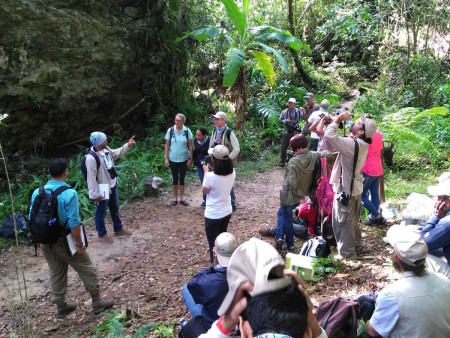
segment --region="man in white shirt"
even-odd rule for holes
[[[327,111],[328,108],[330,104],[328,100],[327,101],[326,99],[321,101],[320,108],[318,111],[314,111],[309,117],[307,122],[307,126],[309,127],[315,123],[316,121],[320,120],[322,116],[327,115],[329,115]],[[315,132],[311,131],[309,146],[308,150],[313,151],[317,151],[317,147],[320,139],[320,136]]]

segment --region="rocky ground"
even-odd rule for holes
[[[127,309],[129,313],[138,314],[126,334],[130,334],[140,325],[160,321],[166,324],[175,324],[174,337],[178,334],[180,317],[190,317],[183,303],[181,292],[182,286],[200,269],[207,266],[209,262],[208,246],[204,230],[203,210],[199,206],[201,202],[200,184],[196,181],[187,186],[189,206],[167,207],[171,195],[163,192],[160,198],[148,198],[127,204],[122,209],[123,222],[134,231],[132,237],[116,238],[113,244],[98,242],[94,227],[88,227],[89,254],[97,266],[103,292],[112,296],[117,300],[113,310],[117,312]],[[76,332],[80,338],[93,335],[91,330],[106,320],[107,315],[93,315],[89,296],[75,272],[69,268],[68,300],[78,303],[78,309],[62,321],[55,318],[56,308],[52,307],[47,266],[41,252],[35,257],[33,247],[22,247],[20,253],[22,260],[34,331],[43,333],[45,337],[67,337]],[[341,296],[351,298],[375,289],[384,287],[389,281],[391,269],[387,263],[390,253],[389,247],[383,243],[382,238],[387,227],[373,228],[363,226],[363,251],[359,259],[347,262],[341,271],[330,273],[319,282],[309,282],[312,301],[316,307],[322,299],[329,296]],[[258,231],[261,227],[275,225],[278,205],[278,191],[284,172],[283,168],[276,168],[269,172],[257,175],[251,180],[236,182],[238,209],[233,215],[228,229],[235,235],[240,243],[254,236],[272,243],[274,239],[261,236]],[[20,295],[13,260],[13,248],[0,254],[0,269],[2,284],[0,295],[0,336],[7,336],[17,322],[17,316],[12,316],[11,305],[20,303]],[[295,244],[300,248],[302,243],[298,238]],[[107,228],[113,230],[110,222]]]

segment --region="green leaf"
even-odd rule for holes
[[[260,41],[266,41],[274,39],[287,44],[293,49],[298,52],[302,49],[302,43],[296,38],[286,31],[287,32],[281,32],[269,33],[263,34],[256,36],[256,39]]]
[[[246,18],[247,16],[248,18],[250,4],[251,2],[251,0],[243,0],[243,12]]]
[[[198,41],[203,41],[207,39],[219,36],[223,36],[226,39],[231,43],[232,43],[233,45],[234,41],[228,34],[227,35],[225,30],[221,28],[211,27],[204,27],[206,28],[201,28],[196,30],[192,32],[186,32],[184,36],[180,38],[181,37],[177,37],[175,41],[178,43],[185,39],[189,37],[193,37],[194,38]]]
[[[252,51],[252,53],[255,58],[257,62],[258,67],[259,67],[268,81],[273,87],[274,84],[274,77],[275,77],[274,73],[273,66],[269,57],[266,53],[262,51],[257,51],[256,50]]]
[[[235,1],[233,0],[221,0],[221,1],[224,5],[227,12],[228,16],[230,19],[234,24],[241,38],[241,43],[244,43],[243,38],[244,40],[246,28],[246,19],[243,13],[239,8]]]
[[[286,60],[284,58],[279,51],[273,48],[262,43],[258,42],[259,43],[253,43],[248,45],[248,47],[258,47],[262,48],[267,52],[274,54],[282,69],[285,73],[288,73],[288,68]]]
[[[226,64],[224,68],[224,72],[223,85],[226,87],[232,87],[235,82],[240,69],[245,59],[245,53],[240,49],[232,47],[234,48],[230,48],[226,57]]]

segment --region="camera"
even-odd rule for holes
[[[318,116],[321,118],[322,118],[326,115],[323,113],[322,113]]]
[[[209,165],[211,168],[213,165],[213,161],[211,156],[210,155],[206,155],[204,159],[200,161],[200,162],[202,166],[205,165]]]
[[[111,179],[113,179],[117,177],[118,175],[116,170],[115,167],[110,167],[112,168],[107,169],[111,177]]]
[[[350,202],[351,198],[351,196],[343,191],[342,191],[338,194],[337,201],[339,202],[343,205],[346,206],[348,206]]]

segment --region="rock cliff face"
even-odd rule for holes
[[[56,147],[73,142],[84,143],[91,131],[99,129],[111,133],[109,127],[116,123],[133,132],[143,133],[146,120],[157,107],[168,101],[178,73],[184,68],[182,55],[174,53],[173,39],[184,30],[179,0],[120,1],[116,0],[103,1],[97,0],[2,0],[0,4],[0,96],[0,114],[10,115],[3,121],[7,129],[2,131],[2,142],[15,150],[44,149],[48,151]]]

